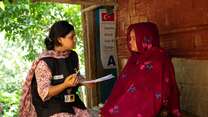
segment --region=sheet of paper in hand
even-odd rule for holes
[[[111,74],[105,76],[104,77],[98,78],[94,80],[82,81],[81,84],[94,83],[96,83],[104,81],[109,80],[113,78],[114,78],[116,77]]]

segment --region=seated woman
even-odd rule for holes
[[[160,116],[163,110],[162,115],[166,116],[179,117],[181,116],[179,100],[179,92],[174,75],[174,69],[170,57],[166,53],[159,45],[159,35],[157,27],[155,24],[148,22],[144,23],[139,23],[130,25],[128,29],[127,35],[128,47],[131,54],[126,65],[118,78],[114,87],[111,94],[105,103],[103,108],[101,110],[101,116],[104,117],[155,117]]]
[[[77,94],[78,88],[80,86],[78,74],[79,65],[78,56],[76,52],[73,49],[76,43],[74,27],[66,21],[59,21],[54,23],[50,29],[49,36],[45,39],[46,51],[40,54],[39,58],[33,63],[23,87],[23,92],[21,100],[20,111],[20,117],[89,117],[90,115],[84,104],[81,100]]]

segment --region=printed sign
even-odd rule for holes
[[[116,56],[116,48],[115,31],[116,33],[115,24],[116,26],[115,22],[114,13],[108,14],[110,13],[107,13],[106,9],[100,9],[99,16],[100,14],[100,25],[99,23],[100,27],[100,49],[102,65],[103,65],[104,69],[109,69],[116,68],[117,59]]]

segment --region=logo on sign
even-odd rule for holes
[[[102,21],[114,21],[114,14],[103,13],[101,14],[102,18]]]

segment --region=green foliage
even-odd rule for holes
[[[1,37],[2,34],[0,33],[0,49],[1,47],[0,56],[0,81],[1,79],[0,86],[0,106],[3,106],[3,112],[2,114],[6,117],[13,117],[17,116],[18,112],[18,108],[19,104],[22,80],[25,78],[26,74],[29,64],[29,62],[24,60],[23,56],[24,52],[20,47],[19,49],[17,45],[14,46],[6,40],[3,39],[3,37]],[[0,115],[1,117],[1,113]]]
[[[74,5],[65,4],[43,3],[32,3],[28,0],[18,0],[14,3],[12,3],[12,0],[4,0],[4,4],[0,4],[0,31],[5,33],[5,39],[2,38],[0,33],[0,49],[1,47],[0,56],[0,91],[0,106],[3,105],[3,115],[6,117],[16,117],[18,114],[18,109],[20,97],[22,82],[26,75],[32,62],[43,49],[45,49],[44,42],[45,37],[48,35],[48,31],[53,23],[59,20],[66,20],[75,26],[75,30],[77,35],[77,45],[75,50],[79,55],[82,72],[84,67],[84,54],[82,37],[82,30],[81,19],[80,6]]]
[[[4,113],[0,114],[1,117],[1,115],[3,116],[4,114],[4,117],[17,117],[18,115],[18,110],[20,97],[20,93],[19,91],[15,91],[11,93],[6,92],[4,91],[0,91],[0,98],[1,96],[0,101],[2,104],[3,108],[3,112]]]
[[[0,7],[3,11],[4,9],[4,5],[3,1],[0,1]]]
[[[30,60],[34,60],[37,56],[37,54],[41,52],[44,47],[44,46],[43,42],[48,32],[48,30],[53,23],[59,20],[66,20],[73,24],[77,33],[78,43],[78,47],[83,47],[83,44],[81,42],[81,38],[80,38],[82,34],[81,29],[81,22],[80,15],[81,17],[80,10],[80,6],[74,5],[59,4],[45,3],[33,3],[27,2],[29,3],[23,3],[13,4],[9,3],[5,4],[5,10],[0,9],[0,31],[5,31],[6,33],[6,39],[7,39],[17,45],[18,44],[23,49],[28,51],[29,52],[25,55],[26,59]],[[82,52],[83,54],[83,51],[79,51]]]

